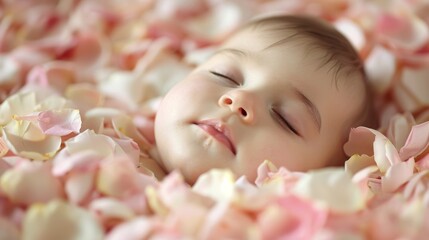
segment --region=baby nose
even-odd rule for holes
[[[242,91],[234,91],[236,92],[231,92],[227,94],[224,94],[219,100],[219,105],[227,107],[229,107],[232,112],[237,113],[242,120],[246,123],[252,123],[254,119],[254,100],[250,93],[249,93]]]

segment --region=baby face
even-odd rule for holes
[[[363,104],[365,92],[364,83],[356,76],[349,76],[350,79],[341,79],[337,86],[328,65],[321,68],[320,56],[324,53],[312,53],[305,50],[306,46],[291,42],[271,48],[266,48],[277,40],[249,29],[238,33],[223,45],[217,53],[197,68],[185,79],[173,87],[163,99],[155,121],[155,137],[161,159],[161,163],[168,172],[178,168],[191,184],[203,173],[213,168],[229,168],[238,175],[245,175],[251,181],[255,179],[257,167],[266,159],[278,166],[283,166],[292,171],[303,171],[333,165],[338,165],[343,158],[342,146],[347,137],[350,126]]]

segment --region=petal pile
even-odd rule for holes
[[[366,1],[332,0],[267,0],[245,2],[241,0],[153,0],[98,1],[40,0],[12,1],[1,2],[0,19],[0,239],[107,239],[111,240],[134,239],[426,239],[429,233],[429,2],[425,0]],[[374,96],[380,124],[378,129],[359,127],[352,129],[344,149],[349,157],[343,168],[326,168],[305,172],[293,172],[262,158],[255,182],[249,182],[245,176],[237,176],[227,169],[214,169],[200,176],[193,186],[188,185],[180,173],[175,171],[158,181],[151,172],[141,166],[152,146],[154,119],[159,101],[172,85],[179,81],[216,50],[217,45],[247,20],[255,16],[269,13],[308,14],[329,20],[350,41],[362,58]]]

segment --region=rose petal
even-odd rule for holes
[[[125,239],[130,240],[137,240],[144,239],[150,236],[153,231],[161,225],[161,222],[157,218],[139,217],[129,221],[123,223],[116,227],[107,235],[105,240],[121,240]]]
[[[100,107],[104,100],[104,96],[98,91],[92,85],[83,83],[78,84],[76,83],[67,87],[65,92],[65,96],[75,104],[83,116],[88,111],[95,108]]]
[[[315,208],[311,202],[304,200],[292,195],[280,198],[277,205],[272,205],[266,209],[262,213],[257,219],[262,231],[263,239],[312,239],[315,233],[319,231],[325,223],[328,215],[326,211]]]
[[[71,203],[80,203],[90,194],[94,187],[95,178],[96,176],[96,172],[86,171],[88,172],[80,172],[76,171],[68,175],[65,185],[65,191],[68,198]]]
[[[352,175],[354,175],[358,172],[365,168],[372,166],[375,166],[375,162],[373,157],[371,156],[363,155],[359,155],[355,154],[348,159],[345,164],[345,171]]]
[[[353,46],[358,52],[362,51],[362,50],[366,44],[366,41],[364,33],[362,29],[355,23],[351,20],[346,18],[340,18],[342,19],[337,19],[334,23],[334,25],[337,29],[339,31],[348,39]]]
[[[429,97],[427,93],[426,89],[429,89],[429,78],[426,76],[429,76],[429,68],[419,68],[415,69],[409,68],[405,68],[402,72],[401,81],[405,89],[410,92],[415,99],[423,106],[429,106]]]
[[[60,110],[50,110],[41,112],[38,116],[38,120],[39,126],[44,133],[49,135],[60,136],[64,136],[68,134],[73,132],[78,134],[82,123],[80,115],[78,110],[74,109],[62,109]]]
[[[101,163],[99,171],[97,175],[96,184],[97,189],[102,193],[108,196],[123,198],[126,198],[135,194],[142,193],[147,185],[141,177],[136,167],[129,159],[125,158],[114,158],[110,159],[106,159]]]
[[[6,144],[7,143],[3,140],[4,139],[0,137],[0,158],[6,155],[9,150],[9,149]]]
[[[409,113],[405,113],[403,114],[397,114],[391,117],[389,123],[388,128],[386,132],[386,136],[390,139],[396,148],[399,149],[404,146],[405,143],[408,136],[409,135],[413,125],[417,124],[416,123],[413,116]],[[405,158],[400,157],[403,159]]]
[[[413,126],[404,145],[400,150],[399,153],[401,157],[401,159],[407,159],[412,157],[416,157],[421,153],[427,149],[429,145],[429,121],[424,123]]]
[[[0,239],[9,240],[17,240],[21,239],[21,234],[17,226],[14,224],[9,220],[2,217],[0,217]]]
[[[403,184],[410,180],[414,173],[414,168],[415,162],[413,158],[412,158],[405,162],[400,162],[389,167],[385,174],[382,178],[382,191],[385,192],[393,192],[396,190]]]
[[[23,162],[16,167],[8,170],[1,176],[0,181],[1,187],[7,196],[15,203],[29,205],[34,203],[45,202],[62,197],[62,189],[60,181],[51,174],[49,164],[45,164],[38,162]]]
[[[382,173],[386,172],[390,166],[398,163],[402,161],[401,160],[398,153],[396,149],[393,145],[386,137],[382,136],[376,136],[374,143],[374,159],[377,165]]]
[[[341,168],[326,168],[320,170],[312,171],[308,174],[302,177],[296,185],[292,192],[313,202],[321,207],[340,213],[351,213],[363,209],[365,206],[365,199],[358,185],[352,181],[352,177]]]
[[[384,94],[392,83],[394,74],[395,74],[397,61],[395,57],[392,52],[382,46],[378,45],[374,47],[365,60],[365,70],[368,76],[371,86],[376,90],[378,94]]]
[[[77,206],[60,201],[52,201],[44,205],[40,204],[32,205],[27,212],[23,224],[22,232],[23,234],[23,240],[35,240],[58,239],[70,240],[74,239],[85,240],[103,240],[103,230],[99,224],[89,212]]]
[[[347,155],[351,156],[355,154],[372,156],[374,153],[373,147],[373,143],[375,138],[374,133],[368,128],[362,127],[358,127],[356,128],[352,128],[349,135],[349,139],[344,146],[344,150]]]
[[[21,137],[9,133],[3,129],[2,134],[5,141],[10,150],[16,154],[21,156],[36,160],[44,160],[52,158],[56,153],[59,149],[61,145],[61,138],[57,136],[46,136],[44,140],[39,141],[35,141],[27,140]]]
[[[102,221],[108,222],[110,220],[121,221],[125,221],[130,220],[135,217],[134,212],[128,206],[114,198],[100,198],[91,202],[90,207],[89,205],[89,210],[95,213],[98,217],[102,219]]]
[[[233,173],[229,170],[213,169],[206,173],[205,173],[198,178],[196,182],[193,186],[193,190],[198,193],[211,198],[217,201],[232,201],[236,195],[235,186],[235,177]]]

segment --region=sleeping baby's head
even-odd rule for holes
[[[372,103],[361,60],[349,42],[330,25],[319,20],[302,16],[274,16],[257,19],[245,26],[227,40],[212,57],[198,67],[168,92],[162,101],[155,122],[155,136],[160,158],[160,164],[167,173],[175,169],[179,169],[188,182],[192,183],[203,173],[214,168],[228,168],[238,175],[246,175],[249,180],[255,180],[257,167],[266,159],[278,166],[283,166],[292,171],[305,171],[322,167],[343,165],[346,157],[343,151],[343,146],[352,127],[363,126],[374,127],[376,122],[373,112]]]

